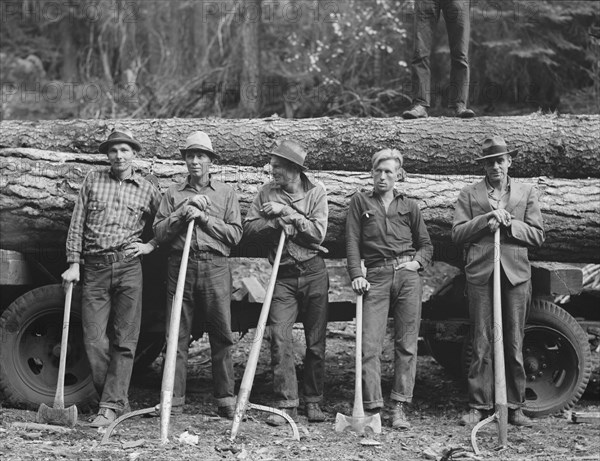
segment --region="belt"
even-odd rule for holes
[[[115,251],[113,252],[105,253],[101,254],[89,255],[84,255],[84,260],[85,264],[110,264],[130,259],[130,253],[123,251]]]
[[[282,266],[279,268],[277,276],[279,278],[292,277],[296,276],[301,275],[309,271],[318,269],[325,268],[325,264],[322,257],[317,255],[310,259],[305,261],[298,261],[293,264]]]
[[[393,266],[397,270],[399,265],[413,260],[413,256],[401,256],[394,258],[387,258],[381,259],[370,263],[365,267],[372,268],[388,266]]]
[[[228,257],[217,253],[212,251],[200,250],[191,250],[190,248],[189,255],[189,259],[198,261],[205,260],[211,260],[228,259]],[[173,251],[170,256],[177,257],[181,258],[183,252],[179,251]]]

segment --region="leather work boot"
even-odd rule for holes
[[[471,408],[468,413],[462,416],[459,422],[461,426],[474,426],[479,422],[487,417],[487,412],[473,408]]]
[[[306,412],[309,422],[321,422],[325,421],[325,415],[322,411],[318,403],[306,403]]]
[[[100,408],[99,412],[93,421],[88,426],[96,428],[104,427],[108,426],[117,419],[117,415],[116,411],[111,408]]]
[[[411,426],[405,414],[404,410],[404,406],[403,402],[396,402],[392,415],[392,427],[398,429],[403,430],[408,430]]]
[[[413,119],[424,118],[428,117],[426,107],[420,104],[414,104],[409,110],[405,111],[401,114],[404,119]]]
[[[475,117],[475,114],[473,110],[467,108],[465,104],[458,104],[455,109],[455,114],[454,112],[455,117],[462,118],[471,118]]]
[[[276,414],[272,414],[267,418],[266,423],[272,426],[280,426],[288,423],[284,418]],[[287,414],[292,418],[294,422],[298,422],[297,407],[293,407],[291,408],[278,408]]]
[[[508,414],[508,422],[514,426],[527,427],[531,427],[534,425],[531,419],[524,415],[521,409],[517,409],[515,410],[509,409]]]
[[[229,420],[233,420],[235,415],[235,405],[230,405],[226,406],[222,406],[218,407],[218,415],[223,418],[225,418]]]
[[[368,409],[364,409],[364,412],[366,416],[373,416],[381,413],[381,408],[379,407],[376,408]]]

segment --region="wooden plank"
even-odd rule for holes
[[[242,286],[247,290],[248,294],[248,301],[255,303],[262,303],[265,298],[266,292],[264,288],[256,278],[257,277],[248,277],[242,279]]]
[[[537,261],[532,263],[532,282],[534,295],[543,296],[570,295],[578,294],[582,291],[583,283],[583,273],[581,268],[566,263],[554,262],[545,262]]]
[[[572,421],[576,423],[593,423],[600,424],[600,412],[572,412]]]

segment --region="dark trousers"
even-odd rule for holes
[[[94,385],[100,397],[100,408],[113,408],[118,412],[123,411],[128,401],[128,392],[140,328],[142,304],[142,274],[140,258],[106,264],[84,264],[82,306],[82,317],[84,337],[84,343],[92,374]]]
[[[231,292],[231,274],[227,257],[214,255],[208,259],[199,260],[190,255],[186,275],[178,340],[173,398],[173,406],[183,405],[185,400],[188,352],[191,332],[208,332],[211,350],[213,393],[218,406],[230,406],[235,404],[234,389],[235,379],[231,351],[233,344],[230,304]],[[173,298],[175,293],[181,260],[181,256],[171,256],[169,260],[168,275],[167,314],[167,333]]]
[[[394,377],[391,394],[391,400],[410,403],[413,396],[417,362],[417,352],[422,300],[422,283],[420,275],[415,271],[405,269],[395,270],[392,265],[367,269],[367,278],[371,286],[369,291],[364,295],[362,369],[363,391],[363,401],[365,409],[381,408],[384,404],[381,386],[381,366],[380,359],[386,332],[388,314],[391,308],[394,321]]]
[[[414,52],[412,62],[412,72],[413,88],[415,92],[413,102],[429,108],[431,99],[430,76],[430,60],[433,32],[439,20],[441,11],[445,20],[450,49],[451,63],[449,98],[449,106],[453,108],[458,104],[467,104],[469,87],[469,72],[468,53],[470,34],[469,0],[417,0],[414,24]]]
[[[317,256],[306,262],[289,267],[285,266],[280,268],[273,296],[271,309],[269,315],[269,326],[271,338],[271,355],[273,375],[274,399],[273,405],[280,408],[290,408],[299,406],[298,389],[294,360],[293,337],[293,326],[299,313],[302,313],[306,344],[306,354],[304,362],[304,378],[303,387],[305,403],[321,402],[323,395],[325,367],[326,330],[328,311],[328,294],[329,282],[327,269],[322,258]]]
[[[468,376],[469,404],[472,408],[490,410],[494,408],[493,333],[493,276],[486,285],[467,284],[471,325],[472,359]],[[501,279],[503,336],[508,407],[514,409],[521,407],[525,400],[525,392],[526,378],[524,368],[522,351],[525,325],[531,300],[531,281],[512,286],[503,271]]]

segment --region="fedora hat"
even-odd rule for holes
[[[271,154],[287,160],[297,165],[304,171],[308,170],[308,168],[304,166],[304,163],[307,153],[300,145],[293,141],[288,140],[284,140],[281,144],[276,147],[271,153]]]
[[[113,128],[106,141],[102,142],[98,148],[100,153],[106,154],[110,146],[117,143],[126,143],[130,145],[134,150],[139,151],[141,150],[141,146],[139,142],[134,139],[132,132],[128,129],[124,127]]]
[[[205,152],[210,154],[216,158],[221,157],[213,149],[211,140],[207,134],[201,131],[196,131],[189,135],[186,140],[185,147],[180,149],[182,156],[186,156],[187,152],[196,151],[200,151]]]
[[[478,161],[506,154],[509,154],[512,158],[517,154],[518,150],[516,149],[509,151],[507,147],[506,143],[502,137],[498,136],[492,136],[485,139],[483,143],[482,155],[479,156],[475,159]]]

